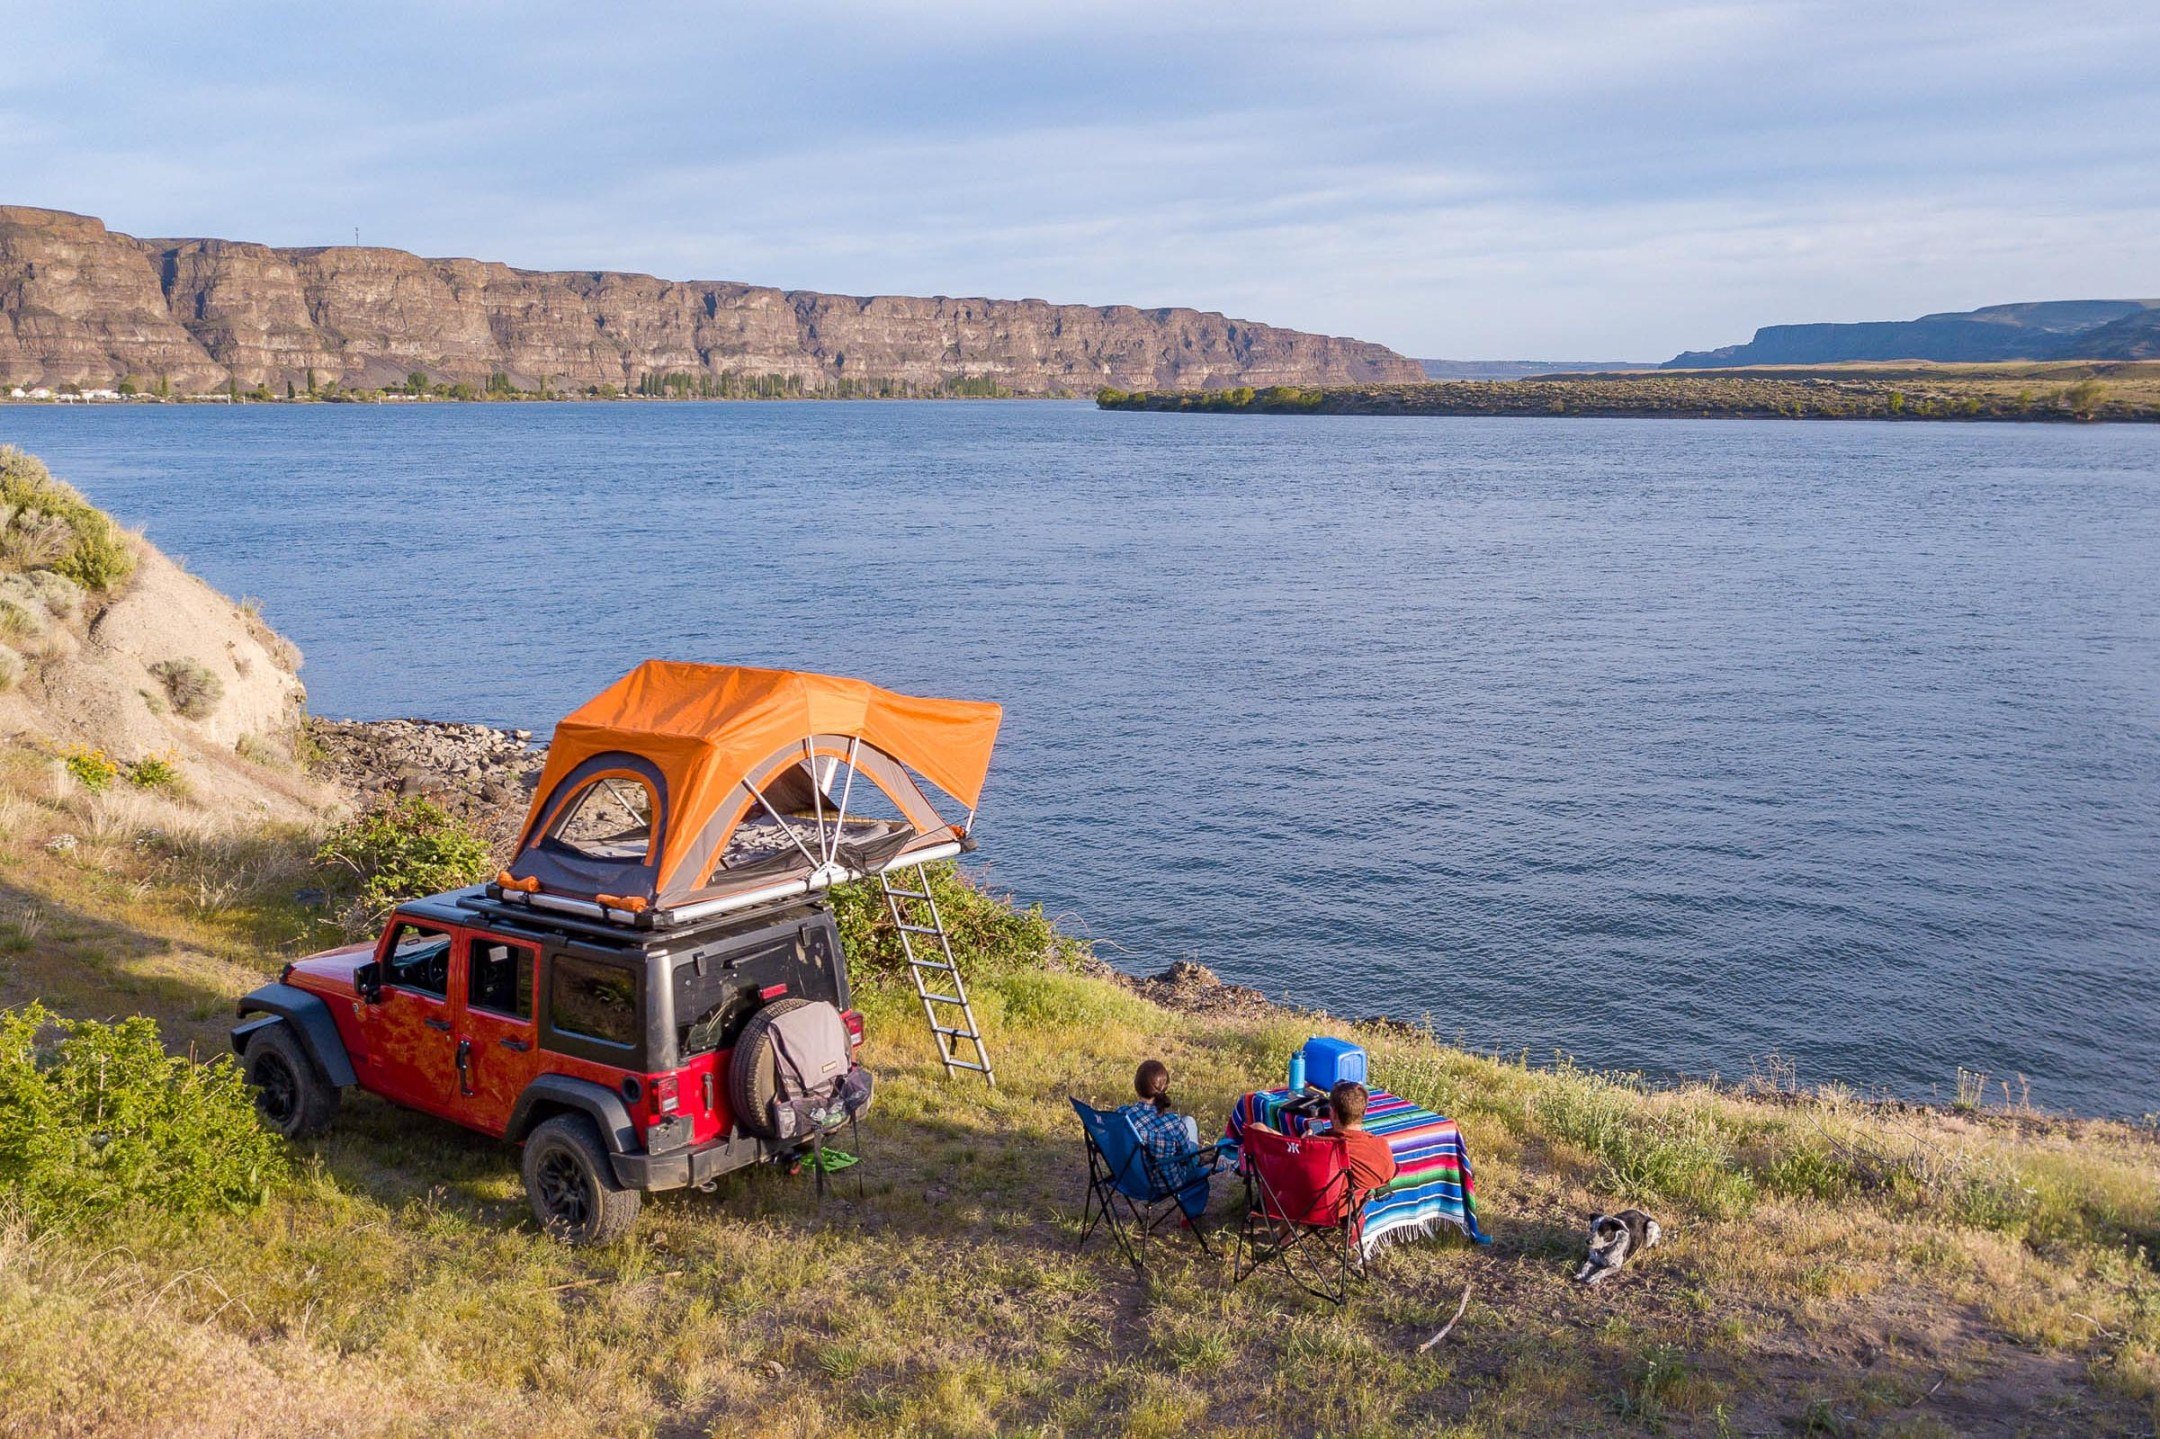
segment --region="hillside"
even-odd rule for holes
[[[110,764],[108,783],[144,805],[186,796],[228,821],[293,820],[319,812],[329,793],[299,773],[295,753],[305,706],[298,649],[268,628],[252,608],[217,593],[140,538],[121,531],[31,456],[0,445],[0,739],[73,765],[78,776]]]
[[[678,282],[606,271],[538,272],[468,259],[427,259],[395,249],[342,246],[284,249],[221,239],[133,239],[83,215],[0,205],[0,378],[16,384],[209,390],[402,384],[416,370],[435,382],[578,391],[605,385],[626,392],[675,374],[687,390],[739,392],[760,385],[800,394],[1088,393],[1103,384],[1208,388],[1235,384],[1344,383],[1421,377],[1417,364],[1377,344],[1286,330],[1197,311],[964,298],[853,297],[715,281]]]
[[[649,1202],[633,1238],[605,1251],[566,1250],[533,1229],[512,1148],[355,1094],[328,1136],[291,1147],[262,1204],[187,1220],[145,1204],[110,1215],[38,1217],[7,1185],[14,1154],[0,1147],[0,1436],[46,1439],[432,1435],[1244,1435],[2152,1435],[2160,1411],[2160,1145],[2151,1126],[2039,1115],[1961,1071],[1955,1109],[1910,1108],[1809,1086],[1773,1056],[1739,1083],[1676,1086],[1462,1051],[1402,1025],[1368,1025],[1268,1006],[1192,971],[1153,985],[1122,982],[1049,921],[945,872],[936,877],[999,1071],[997,1089],[944,1077],[871,895],[837,897],[879,1087],[856,1168],[821,1203],[808,1180],[763,1168]],[[123,741],[62,688],[19,691],[18,728],[0,740],[0,1007],[40,999],[67,1016],[148,1014],[179,1053],[219,1054],[234,998],[346,928],[310,855],[334,811],[382,788],[518,807],[519,737],[399,722],[326,731],[345,793],[316,784],[274,752],[246,760],[263,778],[219,784],[218,753],[244,711],[130,739],[180,742],[187,785],[90,784],[62,758],[79,737]],[[1281,1073],[1290,1048],[1316,1031],[1357,1036],[1386,1085],[1463,1123],[1490,1248],[1447,1235],[1393,1249],[1341,1313],[1265,1277],[1232,1287],[1228,1264],[1171,1235],[1150,1278],[1136,1281],[1098,1238],[1078,1247],[1082,1157],[1067,1095],[1119,1100],[1141,1055],[1167,1060],[1180,1105],[1212,1130],[1236,1094]],[[259,668],[286,650],[256,620],[126,538],[137,565],[96,591],[65,630],[108,675],[139,662],[140,641],[97,649],[95,632],[131,594],[160,595],[210,630],[191,653],[207,668],[221,651]],[[1586,1215],[1629,1202],[1656,1212],[1667,1240],[1596,1289],[1571,1284]],[[16,544],[0,571],[33,577],[73,558]],[[1239,1190],[1219,1180],[1211,1224],[1232,1219]],[[282,817],[255,807],[266,793],[292,801]],[[1445,1342],[1421,1347],[1462,1305]]]
[[[1966,312],[1943,312],[1905,321],[1773,325],[1758,329],[1750,343],[1682,353],[1663,365],[1668,369],[1835,364],[1853,362],[1918,361],[1965,363],[2091,359],[2134,359],[2160,357],[2160,332],[2152,327],[2158,301],[2133,299],[2038,302],[1997,305]]]

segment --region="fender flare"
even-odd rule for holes
[[[236,1055],[241,1054],[252,1035],[270,1023],[287,1022],[323,1080],[339,1089],[355,1086],[357,1078],[345,1046],[327,1004],[320,996],[281,982],[261,986],[237,1002],[236,1013],[241,1018],[260,1013],[271,1017],[236,1026],[230,1037]]]
[[[517,1097],[504,1137],[521,1143],[547,1110],[564,1108],[585,1114],[594,1121],[611,1156],[642,1153],[642,1146],[626,1106],[617,1091],[592,1081],[559,1074],[543,1074],[535,1077]]]

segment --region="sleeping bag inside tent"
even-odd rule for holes
[[[515,857],[490,889],[499,897],[641,924],[679,922],[819,889],[834,883],[972,849],[969,833],[1002,715],[997,704],[902,695],[859,680],[793,671],[648,660],[566,717],[556,728]],[[941,814],[934,793],[960,818]]]

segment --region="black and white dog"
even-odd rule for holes
[[[1574,1276],[1575,1281],[1590,1284],[1598,1283],[1636,1254],[1655,1246],[1663,1235],[1658,1222],[1644,1211],[1630,1208],[1615,1215],[1596,1215],[1591,1218],[1588,1256]]]

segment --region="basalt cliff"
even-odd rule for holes
[[[539,272],[468,259],[429,259],[391,248],[340,246],[290,249],[219,239],[134,239],[83,215],[0,205],[0,379],[19,385],[118,385],[183,393],[263,385],[370,387],[402,382],[419,370],[433,382],[579,390],[604,385],[627,391],[669,376],[690,377],[696,393],[744,393],[750,380],[794,394],[1005,392],[1026,395],[1085,394],[1105,385],[1128,389],[1373,383],[1422,379],[1418,364],[1378,344],[1293,331],[1197,311],[964,298],[858,297],[601,271]]]

